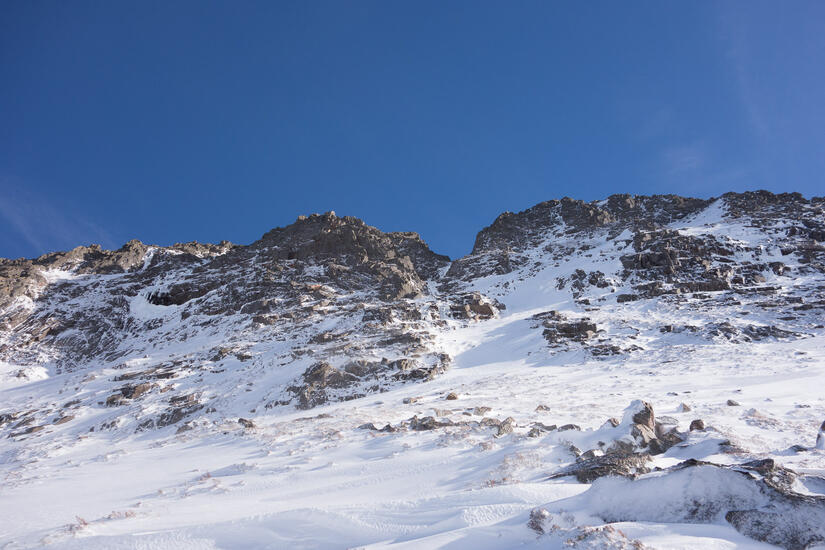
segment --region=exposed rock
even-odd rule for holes
[[[572,424],[566,424],[558,428],[559,431],[566,431],[571,430],[580,431],[581,429],[578,425]]]
[[[509,417],[503,421],[498,425],[497,436],[502,436],[513,432],[514,425],[515,421],[513,418]]]
[[[194,395],[174,397],[169,401],[173,406],[159,416],[154,425],[158,428],[160,428],[175,424],[179,422],[188,416],[202,409],[203,405],[199,403]]]
[[[703,420],[699,419],[695,419],[690,423],[689,430],[692,431],[701,431],[705,430],[705,424]]]
[[[647,546],[637,540],[628,538],[624,532],[610,525],[595,526],[575,525],[569,515],[559,514],[561,515],[552,514],[544,508],[532,509],[527,526],[541,536],[553,537],[566,548],[577,549],[624,550],[649,550]]]
[[[555,424],[551,425],[547,425],[540,422],[535,422],[531,425],[535,428],[538,429],[543,432],[548,432],[557,430],[557,426]]]
[[[650,456],[644,453],[638,454],[626,454],[610,453],[601,456],[597,456],[583,460],[550,476],[550,479],[572,475],[581,483],[591,483],[602,476],[620,476],[631,477],[651,471],[647,465],[651,460]]]
[[[488,319],[498,316],[499,309],[503,309],[502,305],[491,300],[482,294],[477,292],[454,297],[457,302],[450,306],[450,312],[453,317],[463,319]]]
[[[629,430],[629,434],[633,442],[641,449],[645,449],[651,454],[661,454],[674,445],[680,443],[683,439],[675,429],[675,419],[664,418],[670,425],[657,421],[651,404],[640,400],[635,400],[625,409],[622,421],[617,426]],[[612,449],[617,452],[632,452],[632,447],[627,449],[623,447],[624,443],[617,441]]]
[[[243,418],[239,418],[238,423],[242,426],[247,429],[252,429],[256,427],[254,422],[248,419]]]
[[[343,388],[353,384],[358,380],[356,376],[333,367],[328,362],[318,362],[309,367],[303,374],[303,386],[291,388],[292,392],[297,393],[299,400],[298,408],[308,409],[328,401],[329,397],[328,391],[332,389]]]
[[[542,325],[544,329],[542,334],[551,345],[559,345],[568,342],[583,342],[592,338],[596,335],[597,329],[596,325],[586,318],[574,320],[569,320],[560,314],[554,311],[550,311],[533,317],[534,319],[542,321]]]
[[[454,425],[453,423],[447,419],[440,421],[431,416],[427,416],[420,419],[416,416],[414,416],[406,422],[411,430],[420,431],[424,431],[433,430],[442,427]]]
[[[643,426],[655,433],[656,426],[655,417],[652,406],[648,403],[643,401],[641,402],[634,402],[634,404],[638,404],[637,408],[638,412],[632,412],[632,420],[634,424]]]
[[[106,399],[105,404],[107,407],[111,407],[118,406],[123,404],[127,401],[121,393],[111,395]]]
[[[19,437],[21,436],[39,432],[45,429],[45,426],[40,425],[36,426],[31,426],[22,431],[9,434],[9,437]]]
[[[122,396],[129,399],[137,399],[142,395],[146,393],[156,386],[154,384],[146,382],[135,386],[127,386],[121,389]]]

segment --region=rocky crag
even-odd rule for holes
[[[486,365],[513,362],[529,366],[584,364],[613,373],[645,364],[651,378],[674,362],[687,374],[708,349],[743,349],[752,344],[805,342],[825,335],[825,199],[759,191],[698,200],[670,195],[644,196],[616,195],[593,203],[566,198],[544,202],[520,213],[505,213],[479,232],[470,255],[453,260],[432,251],[416,233],[385,233],[356,218],[314,214],[268,232],[250,245],[185,243],[162,247],[132,241],[111,252],[92,244],[31,259],[0,260],[0,382],[12,388],[40,382],[60,385],[49,395],[15,392],[0,408],[0,436],[17,445],[17,460],[23,460],[29,445],[52,437],[64,443],[73,437],[169,437],[226,431],[227,422],[246,431],[258,429],[259,417],[383,395],[399,388],[428,388],[454,369],[474,365],[473,349],[484,349]],[[541,416],[553,407],[529,409],[537,418],[497,417],[483,404],[455,408],[464,395],[451,391],[442,405],[419,415],[417,397],[405,397],[398,417],[359,422],[351,428],[375,437],[411,433],[450,433],[452,438],[487,437],[549,440],[571,459],[548,472],[550,479],[572,476],[598,494],[602,477],[618,478],[629,490],[697,475],[728,480],[749,498],[747,508],[733,506],[736,495],[720,494],[719,510],[701,521],[723,518],[744,535],[789,548],[805,548],[825,537],[813,518],[822,513],[823,497],[798,493],[799,485],[773,483],[770,479],[808,479],[758,456],[740,457],[739,465],[689,461],[666,469],[655,466],[655,456],[684,456],[698,438],[726,456],[748,454],[743,444],[695,417],[684,427],[671,417],[655,418],[651,404],[635,400],[620,421],[612,418],[593,431],[571,422],[546,423]],[[550,506],[536,510],[530,524],[537,533],[561,532],[620,546],[633,543],[603,528],[562,527],[561,512]],[[605,509],[604,521],[656,521],[645,509],[623,515]],[[799,529],[776,517],[775,509],[802,510]],[[749,425],[777,425],[750,409],[743,420]],[[789,454],[811,453],[814,447],[800,442]],[[673,521],[700,521],[688,510]],[[658,469],[663,477],[644,478]],[[689,417],[689,404],[678,410]]]
[[[139,396],[127,397],[133,385],[195,377],[226,368],[236,361],[267,370],[302,367],[301,375],[267,393],[263,406],[295,405],[308,409],[330,399],[350,399],[386,388],[393,381],[430,380],[449,366],[450,357],[433,342],[448,318],[469,322],[492,318],[507,306],[498,299],[514,281],[510,278],[479,291],[474,282],[516,273],[519,281],[572,257],[606,256],[604,245],[609,245],[612,271],[574,269],[554,282],[583,306],[591,306],[590,290],[608,290],[617,303],[660,297],[697,307],[729,308],[747,300],[782,313],[783,319],[774,326],[717,323],[706,334],[741,341],[772,337],[795,337],[825,308],[823,277],[825,273],[825,198],[806,199],[798,194],[752,192],[705,200],[680,197],[616,195],[591,203],[566,198],[545,202],[519,213],[504,213],[478,234],[471,254],[455,261],[431,251],[416,233],[384,233],[355,218],[328,214],[303,216],[290,226],[273,229],[251,245],[185,243],[162,248],[132,241],[112,252],[95,245],[45,255],[32,260],[0,260],[0,359],[18,365],[50,365],[57,373],[107,367],[118,373],[112,382],[126,381],[116,402],[124,405]],[[534,316],[551,346],[591,342],[590,351],[596,355],[630,352],[635,348],[618,342],[597,344],[599,329],[585,315],[571,320],[554,311]],[[776,249],[772,254],[761,240],[752,242],[731,234],[673,229],[674,223],[710,210],[725,218],[741,221],[742,231],[760,235]],[[767,278],[799,281],[793,294],[767,283]],[[689,326],[662,326],[665,332],[699,330]],[[205,392],[195,398],[203,406],[210,402]]]

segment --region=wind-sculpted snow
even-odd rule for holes
[[[595,481],[589,490],[575,497],[553,503],[550,511],[580,511],[611,523],[633,521],[661,523],[719,523],[726,521],[747,536],[792,550],[809,548],[825,541],[825,494],[802,494],[794,491],[793,484],[801,483],[792,472],[776,467],[769,459],[735,466],[725,466],[691,460],[661,471],[628,480],[620,477],[604,477]]]
[[[249,245],[187,243],[162,248],[132,241],[116,252],[88,246],[31,260],[0,260],[0,547],[329,548],[686,548],[801,548],[818,543],[825,459],[821,433],[825,412],[825,220],[823,199],[755,192],[704,199],[618,195],[590,203],[568,199],[549,201],[517,214],[505,214],[479,233],[472,254],[454,261],[432,252],[416,233],[384,233],[356,219],[328,214],[303,217]],[[773,459],[770,476],[753,465]]]

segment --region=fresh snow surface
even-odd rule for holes
[[[712,430],[690,433],[687,443],[654,458],[653,466],[669,467],[690,457],[725,464],[766,457],[800,472],[825,476],[825,450],[790,451],[792,445],[813,446],[825,413],[825,333],[815,318],[802,338],[739,343],[685,332],[660,333],[661,325],[706,325],[719,322],[777,325],[776,312],[757,308],[745,300],[736,307],[685,307],[656,299],[617,304],[611,288],[588,290],[600,308],[585,312],[556,281],[578,268],[602,271],[609,279],[620,271],[618,243],[595,236],[588,254],[543,264],[541,268],[474,281],[472,287],[507,304],[497,319],[471,323],[451,321],[437,335],[437,345],[455,358],[449,371],[428,383],[399,385],[390,391],[300,412],[291,407],[263,408],[268,387],[287,383],[290,377],[245,366],[209,374],[199,383],[221,393],[237,415],[176,434],[176,426],[137,433],[133,430],[88,431],[117,412],[101,406],[81,408],[75,420],[26,437],[0,441],[0,549],[40,547],[82,549],[158,548],[171,549],[447,548],[452,549],[566,548],[568,536],[541,536],[527,527],[531,509],[544,507],[568,522],[572,538],[578,525],[601,525],[631,508],[641,519],[613,525],[628,537],[656,549],[759,549],[775,547],[742,536],[720,516],[705,523],[686,522],[679,504],[719,490],[717,472],[699,470],[671,478],[665,487],[607,477],[585,485],[571,477],[549,480],[548,475],[575,462],[571,444],[584,451],[627,432],[605,425],[607,418],[619,418],[631,401],[642,398],[686,433],[691,420],[701,418]],[[44,402],[69,402],[80,378],[112,376],[105,367],[70,373],[51,372],[49,364],[0,365],[0,404],[16,411]],[[639,346],[633,353],[597,358],[580,347],[551,351],[531,315],[549,310],[591,318],[611,341]],[[516,419],[514,433],[454,428],[386,433],[357,428],[366,423],[395,425],[415,415],[478,420],[474,407],[492,407],[485,416]],[[709,233],[751,243],[766,236],[746,226],[723,220],[716,203],[694,218],[672,227],[688,234]],[[132,299],[131,310],[136,319],[167,318],[168,323],[181,323],[173,307],[154,306],[141,295]],[[526,437],[531,423],[574,424],[583,428]],[[766,272],[767,284],[783,284],[790,293],[812,282],[803,277],[781,278]],[[731,498],[759,500],[750,486],[725,486]],[[718,444],[725,439],[747,451],[743,456],[722,452]],[[182,354],[200,338],[221,338],[204,331],[173,351]],[[55,281],[72,277],[71,273],[43,273]],[[243,429],[237,417],[252,419],[256,428]],[[804,491],[821,495],[825,487],[812,485]],[[766,241],[764,259],[778,254]],[[444,400],[449,392],[457,392],[458,400]],[[693,409],[682,413],[681,402]],[[734,398],[741,406],[726,406]]]

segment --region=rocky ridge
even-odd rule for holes
[[[422,394],[454,366],[465,369],[473,346],[453,341],[456,333],[493,339],[485,348],[489,363],[517,360],[528,366],[584,364],[620,374],[645,364],[652,379],[675,362],[688,374],[705,349],[803,342],[820,337],[825,329],[825,199],[755,191],[707,199],[618,195],[590,203],[568,199],[544,202],[518,214],[505,213],[478,234],[472,253],[454,261],[431,251],[416,233],[385,233],[355,218],[313,214],[268,232],[251,245],[185,243],[163,248],[132,241],[113,252],[90,246],[28,260],[0,260],[0,381],[11,386],[54,381],[61,389],[44,400],[20,394],[0,407],[0,436],[24,449],[53,437],[183,437],[209,433],[257,433],[265,416],[373,397],[403,388],[421,388]],[[725,456],[749,454],[723,427],[706,426],[701,416],[654,416],[651,402],[635,401],[620,420],[610,419],[594,430],[578,419],[545,420],[553,406],[523,414],[499,412],[484,402],[465,403],[462,388],[455,388],[435,407],[423,407],[416,397],[405,397],[397,416],[359,420],[350,427],[371,438],[433,433],[442,443],[473,438],[486,450],[504,441],[539,441],[561,450],[562,461],[545,478],[573,477],[583,484],[620,476],[633,484],[664,470],[655,465],[659,457],[680,457],[698,445],[709,445]],[[771,506],[821,510],[821,499],[799,499],[795,488],[771,486],[743,455],[737,474],[748,473],[754,508],[725,508],[725,520],[747,536],[792,548],[815,544],[821,534],[816,525],[805,522],[806,538],[769,538],[792,529],[769,515]],[[730,467],[712,462],[674,467],[665,473],[678,481],[695,467],[703,475],[729,477]],[[778,422],[755,408],[741,408],[746,425],[774,427]],[[609,530],[561,529],[621,545],[631,543]],[[786,452],[802,461],[815,450],[802,440]],[[553,530],[542,518],[558,512],[536,512],[536,525],[548,533]],[[301,421],[323,424],[325,412]],[[739,408],[739,396],[718,406]],[[605,521],[624,521],[605,512]]]
[[[621,267],[610,274],[578,268],[555,283],[587,307],[591,290],[610,291],[617,303],[662,296],[702,307],[702,293],[723,293],[726,304],[741,304],[742,298],[775,296],[778,289],[766,284],[766,273],[780,278],[825,273],[823,198],[805,199],[799,194],[748,193],[723,195],[720,199],[618,195],[590,203],[567,198],[541,203],[523,212],[503,214],[478,234],[471,254],[455,261],[431,251],[416,233],[384,233],[355,218],[328,214],[303,216],[290,226],[274,229],[250,245],[188,243],[156,248],[133,240],[114,252],[92,245],[28,260],[0,260],[1,360],[17,364],[52,364],[57,372],[80,370],[91,363],[129,370],[126,376],[143,384],[160,377],[195,376],[222,368],[227,356],[263,367],[304,364],[304,373],[263,404],[268,407],[293,403],[305,409],[332,399],[349,398],[380,390],[393,381],[430,379],[448,367],[451,358],[431,343],[449,318],[469,322],[493,318],[507,306],[498,299],[512,282],[486,289],[489,298],[473,287],[476,280],[516,273],[521,280],[570,255],[592,256],[597,243],[611,243]],[[551,346],[587,343],[594,356],[630,353],[638,346],[618,345],[596,336],[603,331],[586,316],[570,320],[555,311],[534,315]],[[669,225],[714,208],[731,219],[745,219],[744,228],[762,233],[796,266],[766,258],[763,244],[752,246],[730,235],[679,231]],[[709,335],[731,339],[790,338],[800,333],[779,327],[737,326],[725,321],[710,328]],[[217,343],[154,361],[142,361],[151,348],[191,339],[197,334]],[[794,319],[824,308],[825,301],[813,291],[805,300],[785,296],[779,301],[793,304]],[[255,353],[256,343],[269,340],[289,342],[279,353]],[[692,327],[663,326],[662,332],[678,332]],[[765,308],[777,305],[766,300],[758,302]]]

